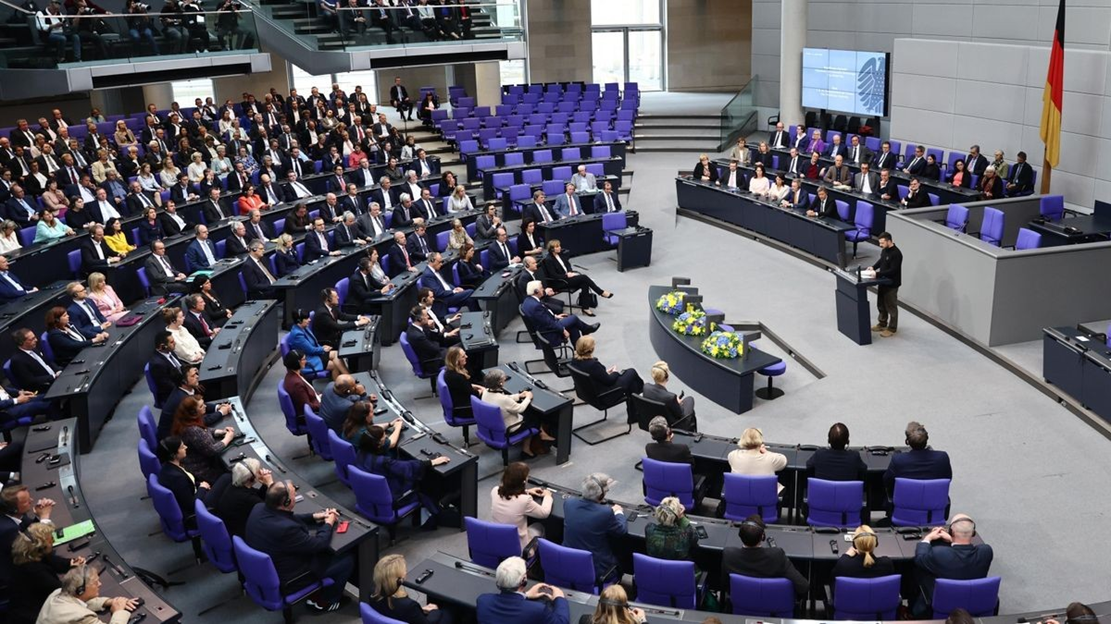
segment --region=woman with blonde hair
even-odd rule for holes
[[[852,546],[837,560],[832,573],[832,577],[867,578],[876,578],[896,574],[893,563],[889,557],[883,556],[877,557],[873,554],[878,544],[878,538],[869,525],[861,525],[852,532]]]
[[[473,244],[473,239],[466,231],[460,219],[452,219],[452,228],[449,233],[448,244],[448,249],[459,250],[468,244]]]
[[[547,448],[537,442],[538,438],[542,441],[550,441],[555,439],[544,433],[543,426],[534,414],[529,414],[527,418],[525,412],[534,396],[530,390],[512,393],[505,389],[504,385],[508,377],[501,369],[492,369],[485,375],[483,388],[480,399],[485,402],[499,407],[501,416],[505,425],[507,435],[511,435],[522,429],[540,428],[541,436],[531,436],[522,442],[522,454],[530,458],[538,454],[547,454]]]
[[[616,386],[622,388],[626,395],[642,393],[645,384],[635,369],[629,368],[619,372],[615,365],[607,368],[594,357],[596,342],[593,336],[586,335],[579,338],[575,345],[574,362],[575,367],[581,370],[589,376],[597,387],[599,392],[603,392]]]
[[[162,187],[168,189],[177,184],[178,175],[182,172],[174,163],[172,158],[166,157],[163,161],[162,166],[158,175],[159,181]]]
[[[410,624],[449,624],[452,620],[450,613],[439,609],[437,605],[430,603],[423,607],[410,597],[402,585],[402,580],[407,576],[407,566],[404,556],[396,553],[382,557],[375,565],[373,575],[374,592],[370,599],[369,604],[379,615]]]
[[[579,624],[644,624],[647,620],[645,612],[639,608],[629,606],[626,592],[619,583],[603,589],[597,607],[593,614],[585,614],[580,617]]]
[[[115,292],[112,286],[107,284],[104,274],[96,271],[88,275],[88,298],[93,302],[108,321],[114,323],[129,312]]]
[[[748,428],[743,433],[738,442],[739,448],[729,453],[727,457],[732,473],[752,476],[773,475],[787,467],[787,459],[785,455],[768,451],[765,445],[761,429]],[[777,492],[781,492],[784,487],[782,483],[777,483]]]
[[[692,549],[697,545],[698,539],[697,533],[685,514],[685,508],[677,497],[665,497],[653,512],[657,523],[648,525],[645,532],[646,540],[646,554],[653,557],[669,560],[688,560]]]
[[[201,182],[205,176],[205,171],[208,167],[203,161],[203,156],[201,152],[193,152],[190,157],[191,161],[186,170],[190,183],[197,184]]]
[[[85,560],[81,557],[70,559],[56,555],[53,551],[54,539],[53,527],[49,524],[38,522],[28,526],[25,530],[17,534],[11,546],[12,570],[9,590],[10,602],[6,622],[13,624],[31,624],[35,622],[40,609],[52,591],[61,587],[60,575],[72,567],[84,564]]]
[[[280,277],[291,273],[299,268],[301,264],[297,257],[295,250],[293,237],[289,234],[283,233],[277,238],[277,247],[274,255],[277,271],[276,276]]]
[[[20,228],[15,221],[8,219],[0,223],[0,253],[6,253],[19,250],[22,246],[19,235]]]
[[[472,413],[470,401],[471,396],[480,397],[484,389],[481,385],[472,383],[467,366],[468,355],[460,346],[456,345],[449,348],[445,356],[444,381],[448,388],[454,410],[455,417],[470,417]]]
[[[469,211],[474,209],[474,206],[466,192],[465,186],[461,185],[456,185],[449,199],[449,210],[452,212]]]

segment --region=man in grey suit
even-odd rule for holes
[[[581,203],[575,192],[576,186],[572,183],[568,183],[565,187],[566,192],[558,197],[555,202],[554,207],[555,212],[565,218],[584,214],[582,208]]]
[[[860,173],[856,174],[853,183],[853,190],[870,197],[877,193],[879,187],[879,176],[874,172],[870,171],[870,165],[866,160],[860,164]]]
[[[664,415],[670,427],[686,431],[697,431],[697,420],[694,412],[695,402],[693,397],[683,397],[675,394],[667,389],[666,385],[670,378],[670,370],[668,364],[664,361],[658,361],[651,367],[651,375],[654,383],[646,384],[642,392],[644,398],[660,402],[664,405],[667,411]]]
[[[166,254],[165,243],[161,240],[154,240],[151,245],[152,255],[145,260],[144,268],[149,282],[152,295],[164,295],[170,293],[184,293],[188,291],[186,283],[186,275],[174,268]]]
[[[571,183],[577,191],[593,191],[597,190],[596,180],[595,175],[586,171],[586,165],[579,164],[576,172],[571,179]]]

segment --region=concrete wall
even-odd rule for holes
[[[592,50],[590,0],[549,0],[540,2],[528,2],[527,9],[529,62],[531,82],[576,81],[590,81],[592,77]]]
[[[752,12],[753,0],[667,0],[667,58],[669,91],[704,91],[709,90],[738,91],[749,78],[753,30],[752,25]]]
[[[286,62],[278,55],[273,53],[271,49],[265,46],[260,46],[260,51],[270,53],[271,61],[271,71],[231,77],[214,78],[215,101],[220,104],[229,98],[236,102],[242,101],[242,93],[246,91],[254,95],[260,102],[272,86],[283,96],[287,95],[291,87]],[[179,102],[182,106],[191,106],[192,102],[187,103]],[[322,88],[331,85],[321,85]]]

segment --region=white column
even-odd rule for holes
[[[142,86],[143,96],[147,104],[155,104],[157,109],[161,110],[168,109],[173,101],[173,92],[171,83],[167,82],[147,85]],[[181,104],[183,108],[189,104]]]
[[[782,0],[781,5],[780,85],[780,95],[779,99],[780,119],[787,127],[803,122],[804,118],[801,105],[802,51],[806,44],[808,25],[808,0]]]
[[[496,61],[480,62],[474,64],[476,90],[475,95],[479,104],[486,106],[494,107],[501,103],[501,87],[500,64]]]

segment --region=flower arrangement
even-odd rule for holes
[[[736,358],[742,353],[743,345],[741,337],[736,332],[722,331],[713,331],[702,343],[701,348],[702,352],[715,358],[726,359],[731,359]]]
[[[683,301],[685,297],[686,293],[682,291],[672,291],[660,297],[656,303],[656,309],[664,312],[674,317],[684,311]]]
[[[713,331],[713,324],[709,322],[704,312],[693,310],[678,315],[672,326],[673,330],[682,335],[699,336],[705,335],[709,331]]]

